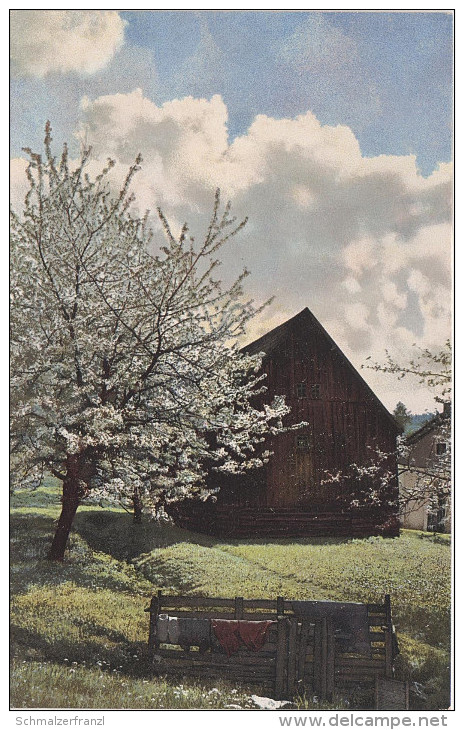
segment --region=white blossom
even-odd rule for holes
[[[370,369],[393,375],[400,379],[408,378],[421,385],[426,384],[433,394],[436,402],[443,406],[443,412],[435,415],[433,423],[434,432],[433,443],[445,445],[440,454],[434,447],[431,455],[420,465],[414,462],[414,445],[404,434],[397,438],[396,452],[392,453],[383,452],[374,446],[370,447],[371,456],[365,464],[353,463],[345,473],[340,471],[335,474],[327,472],[324,481],[335,485],[342,483],[354,485],[351,505],[356,508],[362,504],[383,504],[387,497],[403,516],[426,505],[431,513],[445,504],[449,506],[452,494],[452,429],[451,406],[452,384],[452,355],[451,344],[448,339],[441,349],[434,352],[429,349],[417,349],[415,356],[405,365],[395,362],[387,351],[385,364],[366,365]],[[398,477],[406,471],[410,478],[402,486],[398,496],[397,489],[392,489]]]
[[[118,195],[113,195],[106,179],[113,162],[94,179],[85,173],[90,151],[84,151],[80,163],[72,167],[65,147],[59,161],[52,155],[50,130],[47,126],[44,158],[28,150],[30,160],[27,172],[30,187],[22,210],[11,215],[11,305],[12,461],[14,481],[22,482],[47,470],[68,484],[72,470],[79,483],[79,499],[127,499],[137,489],[153,507],[192,493],[202,498],[206,491],[205,476],[210,468],[236,473],[262,465],[268,457],[262,445],[267,434],[279,432],[288,409],[281,397],[263,408],[253,405],[265,390],[260,357],[243,354],[236,344],[251,318],[262,309],[244,298],[243,287],[244,274],[228,288],[216,278],[219,250],[244,226],[232,217],[229,204],[222,210],[218,194],[204,240],[197,246],[185,224],[177,238],[159,210],[166,238],[161,244],[154,240],[147,220],[132,213],[129,185],[141,162],[138,158]]]

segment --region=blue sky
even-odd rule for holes
[[[111,155],[121,176],[140,151],[145,161],[133,184],[140,209],[161,207],[175,229],[188,220],[194,235],[201,236],[209,216],[215,189],[219,186],[238,216],[249,216],[248,226],[223,257],[223,277],[229,279],[246,267],[251,270],[247,290],[258,302],[274,296],[274,301],[252,328],[249,337],[258,336],[308,305],[357,368],[369,357],[382,362],[387,348],[398,361],[408,361],[417,345],[435,350],[450,334],[451,328],[453,16],[448,12],[320,12],[17,10],[11,14],[11,103],[12,199],[19,204],[24,190],[24,145],[39,151],[46,119],[51,121],[56,149],[68,140],[75,155],[82,141],[91,145],[94,170]],[[401,399],[413,412],[436,406],[429,392],[362,370],[365,377],[390,409]]]
[[[70,101],[60,109],[55,109],[55,132],[60,137],[70,136],[75,124],[76,108],[82,94],[93,95],[130,91],[135,84],[157,103],[188,95],[204,97],[221,94],[229,110],[229,138],[245,133],[256,114],[265,114],[276,118],[297,116],[311,109],[323,124],[347,124],[355,132],[364,155],[393,154],[415,154],[423,174],[429,174],[439,162],[451,160],[452,86],[452,15],[448,13],[354,12],[313,13],[289,12],[155,12],[140,11],[120,13],[125,22],[125,45],[106,68],[91,77],[51,74],[43,79],[12,79],[12,148],[14,154],[41,135],[41,126],[57,94]]]
[[[229,131],[232,137],[245,132],[255,115],[262,114],[278,117],[295,116],[311,108],[321,122],[327,124],[348,124],[357,135],[364,155],[417,153],[420,166],[428,174],[439,161],[449,161],[451,152],[452,16],[444,13],[255,13],[174,13],[148,14],[143,12],[122,14],[129,22],[127,37],[133,44],[153,50],[158,75],[158,100],[165,101],[175,94],[195,93],[201,95],[221,93],[229,109]],[[185,61],[194,56],[207,35],[222,61],[220,68],[212,69],[204,62],[205,77],[192,80],[185,72]],[[299,35],[307,40],[313,35],[316,39],[306,52],[319,55],[319,65],[283,54],[282,47]],[[334,52],[329,41],[332,36],[346,45],[339,58],[326,60],[325,55]],[[157,94],[156,81],[152,91]]]

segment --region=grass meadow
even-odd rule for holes
[[[324,599],[380,602],[390,592],[401,652],[396,662],[398,677],[410,679],[413,709],[445,709],[449,706],[451,563],[449,537],[404,530],[400,538],[247,540],[225,542],[150,520],[134,526],[130,515],[120,509],[89,506],[79,508],[65,563],[48,563],[46,556],[60,505],[56,483],[49,478],[38,490],[14,494],[11,503],[11,703],[13,708],[236,709],[254,707],[249,688],[224,682],[207,683],[152,676],[146,657],[148,615],[144,610],[156,589],[190,595],[233,596],[264,598],[279,596],[311,600]],[[302,708],[322,707],[312,697],[299,701]],[[345,708],[345,700],[331,706]]]

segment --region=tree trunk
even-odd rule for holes
[[[49,560],[58,561],[63,561],[65,551],[73,521],[80,501],[79,468],[79,459],[77,455],[68,456],[68,466],[66,478],[63,483],[62,504],[62,508],[57,527],[51,546],[48,557]]]
[[[134,524],[142,524],[142,500],[140,494],[139,488],[135,486],[132,499],[133,503],[133,520]]]

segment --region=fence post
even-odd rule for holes
[[[275,683],[275,687],[276,699],[283,699],[287,690],[287,666],[288,662],[287,651],[287,629],[288,621],[282,616],[278,616],[277,621],[277,642],[276,646]]]
[[[393,677],[393,634],[392,627],[391,604],[390,595],[386,593],[385,598],[386,626],[385,631],[385,677]]]
[[[288,656],[288,675],[287,684],[289,697],[293,697],[296,692],[296,684],[297,678],[296,674],[297,664],[297,639],[298,621],[295,617],[289,620]]]
[[[305,667],[307,651],[309,627],[307,620],[303,618],[301,623],[301,627],[299,645],[298,654],[299,652],[297,674],[298,689],[301,695],[303,695],[305,690]]]
[[[314,692],[318,697],[322,697],[322,676],[321,672],[322,662],[322,623],[321,619],[316,619],[314,623],[314,634],[313,657],[313,688]]]
[[[148,650],[150,655],[152,654],[156,646],[156,639],[157,619],[159,611],[160,605],[160,598],[161,594],[158,591],[158,595],[152,597],[150,604],[149,613],[150,611],[149,627]]]
[[[323,616],[321,623],[321,699],[326,699],[327,697],[327,628],[327,618]]]
[[[235,619],[237,620],[241,620],[243,619],[244,607],[244,601],[243,597],[235,597]]]
[[[327,693],[327,699],[332,700],[333,698],[335,682],[335,633],[332,619],[327,619],[327,679],[326,683]]]

